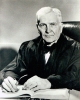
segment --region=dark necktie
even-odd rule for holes
[[[52,52],[52,51],[56,46],[56,44],[51,45],[53,46],[49,46],[43,45],[43,53],[46,54],[44,53]]]
[[[43,54],[45,65],[48,61],[51,53],[53,51],[56,45],[56,44],[51,45],[53,46],[48,46],[44,45],[43,48]]]
[[[54,48],[55,50],[56,44],[51,45],[53,46],[48,46],[42,43],[40,46],[40,49],[38,49],[42,51],[41,52],[39,58],[39,65],[42,66],[46,65],[45,64],[45,54],[49,52],[51,53],[53,50]],[[42,67],[42,68],[43,68],[44,67]]]

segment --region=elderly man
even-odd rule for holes
[[[2,86],[6,91],[13,92],[17,91],[17,85],[19,78],[24,76],[27,75],[28,79],[24,82],[23,87],[25,89],[29,89],[34,91],[42,89],[53,88],[64,88],[75,89],[80,90],[79,81],[78,83],[79,76],[78,76],[80,69],[80,49],[77,44],[77,43],[73,41],[74,40],[68,41],[67,39],[62,33],[63,26],[62,23],[62,16],[60,10],[56,8],[47,7],[43,7],[36,13],[37,23],[36,25],[40,36],[35,39],[22,43],[17,56],[16,57],[2,72],[4,75],[3,74],[3,79]]]

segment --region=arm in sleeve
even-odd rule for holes
[[[76,47],[75,47],[74,51],[69,64],[68,66],[68,70],[63,74],[59,75],[54,75],[54,74],[49,76],[47,79],[51,82],[52,86],[51,88],[66,88],[80,90],[80,46]]]
[[[27,41],[26,45],[26,47],[24,42],[22,45],[21,45],[18,53],[14,60],[3,69],[0,73],[1,74],[0,79],[0,83],[2,83],[3,79],[9,76],[10,76],[18,80],[24,73],[25,75],[25,73],[27,69],[27,65],[26,65],[24,60],[25,58],[25,53],[26,51],[25,46],[27,49],[27,45],[28,43]]]

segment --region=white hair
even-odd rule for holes
[[[61,11],[59,9],[50,7],[44,7],[40,9],[39,9],[36,14],[36,20],[38,24],[40,20],[40,18],[41,16],[46,14],[50,12],[53,12],[57,15],[59,22],[62,22],[62,18]]]

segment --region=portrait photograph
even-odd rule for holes
[[[61,94],[65,95],[66,100],[80,100],[80,0],[0,0],[0,90],[2,93],[5,92],[9,93],[11,92],[13,94],[19,90],[17,87],[19,85],[23,86],[22,89],[27,91],[28,89],[34,92],[48,89],[51,90],[45,93],[47,94],[43,93],[47,96],[42,98],[38,97],[36,98],[43,99],[51,99],[56,100],[54,99],[62,100],[64,99]],[[55,94],[55,99],[54,96],[54,91],[53,94],[48,96],[47,93],[50,94],[52,90],[57,91]],[[21,100],[27,100],[29,99],[23,98],[18,98]],[[7,96],[2,96],[0,95],[0,99],[1,97],[3,98]],[[57,93],[61,93],[58,91],[63,91],[62,94]],[[60,95],[61,99],[57,96]]]

